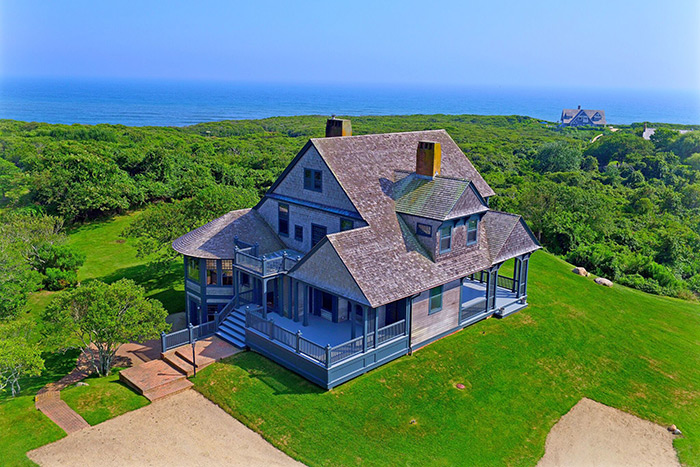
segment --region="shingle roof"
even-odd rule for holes
[[[561,119],[562,123],[567,124],[571,122],[579,113],[584,113],[588,117],[590,121],[598,125],[606,125],[606,118],[604,110],[588,109],[563,109],[562,112]],[[593,122],[593,116],[597,113],[601,114],[601,119]]]
[[[422,206],[442,212],[457,191],[465,194],[469,179],[483,198],[495,194],[454,142],[444,130],[316,139],[311,140],[368,225],[362,228],[331,234],[327,238],[372,307],[376,307],[470,274],[493,265],[487,238],[493,235],[491,223],[481,222],[478,246],[467,253],[452,256],[436,262],[432,261],[397,214],[393,194],[395,186],[395,171],[410,172],[414,171],[416,149],[419,141],[440,141],[442,148],[441,174],[447,189],[446,202],[436,204],[426,203]],[[537,249],[537,245],[531,239],[530,251]],[[433,186],[433,193],[442,191]],[[448,179],[461,179],[453,183]],[[303,260],[297,268],[303,268]]]
[[[234,259],[234,239],[237,235],[239,240],[250,244],[259,243],[259,254],[265,254],[286,248],[260,215],[256,211],[249,209],[242,210],[232,211],[180,237],[173,242],[172,247],[182,255],[211,259]]]
[[[469,215],[487,210],[487,208],[472,189],[469,181],[438,176],[431,178],[422,177],[415,174],[409,174],[398,172],[396,181],[393,187],[392,196],[395,201],[395,212],[438,220],[445,220]]]

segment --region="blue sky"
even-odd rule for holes
[[[134,78],[258,82],[436,85],[557,86],[658,89],[700,89],[700,4],[697,0],[580,2],[556,1],[344,1],[108,1],[1,0],[0,7],[0,77]]]

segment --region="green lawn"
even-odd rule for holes
[[[147,258],[137,258],[135,249],[130,245],[131,241],[119,236],[124,230],[140,213],[117,216],[103,221],[90,223],[76,228],[69,232],[68,243],[84,253],[86,257],[85,263],[78,271],[79,281],[94,279],[111,282],[127,277],[146,288],[148,298],[159,299],[170,313],[184,311],[185,302],[184,293],[184,274],[182,260],[174,260],[162,268],[155,267],[149,263]]]
[[[26,457],[25,453],[31,450],[57,440],[65,436],[65,432],[56,425],[34,407],[34,397],[29,394],[0,402],[0,464],[4,466],[13,466],[36,465]]]
[[[184,310],[184,299],[183,267],[181,261],[174,261],[163,269],[156,269],[149,265],[147,259],[137,258],[135,250],[119,235],[139,213],[134,213],[77,227],[69,232],[68,242],[86,254],[86,262],[78,272],[80,281],[95,279],[111,282],[125,277],[130,278],[146,288],[147,296],[161,300],[170,314]],[[61,438],[65,433],[34,407],[34,394],[49,382],[58,380],[74,369],[78,353],[75,349],[66,352],[44,353],[46,369],[41,376],[21,380],[21,395],[12,400],[7,391],[0,391],[0,450],[3,454],[0,465],[31,465],[25,455],[27,451]],[[61,392],[62,398],[92,425],[147,404],[147,400],[131,391],[119,383],[115,372],[112,376],[88,380],[90,386],[71,388]],[[26,311],[20,319],[25,320],[29,328],[39,322],[41,312],[58,292],[41,291],[30,295]],[[39,341],[40,335],[35,329],[30,336],[33,341]]]
[[[503,320],[489,319],[327,392],[255,353],[246,352],[204,369],[194,380],[196,389],[292,456],[310,465],[534,465],[543,454],[546,435],[556,421],[584,396],[664,425],[676,423],[686,435],[674,443],[683,463],[700,466],[700,305],[651,295],[622,287],[606,288],[571,273],[571,266],[545,252],[533,256],[530,273],[529,308]],[[465,383],[466,390],[455,389],[455,383]]]
[[[124,413],[143,407],[149,403],[145,397],[139,395],[119,381],[118,369],[113,369],[111,374],[106,377],[90,377],[83,381],[89,386],[74,386],[61,392],[61,398],[74,410],[78,413],[91,425],[95,425]]]

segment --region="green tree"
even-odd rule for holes
[[[95,371],[101,375],[108,375],[114,356],[120,345],[133,341],[142,342],[159,336],[161,332],[168,330],[169,326],[165,320],[167,313],[159,301],[145,298],[145,290],[130,280],[122,279],[109,285],[99,281],[94,281],[59,295],[46,309],[43,316],[44,321],[50,331],[47,335],[48,342],[58,345],[67,339],[77,338],[83,351],[90,356]]]
[[[535,164],[537,169],[541,172],[567,172],[579,170],[582,160],[582,154],[579,149],[568,143],[560,141],[543,144],[535,155]]]
[[[9,386],[13,398],[17,395],[21,389],[19,381],[21,377],[38,376],[44,368],[44,363],[41,357],[41,350],[36,344],[28,343],[25,324],[16,321],[0,325],[0,390],[4,390]]]
[[[124,235],[135,239],[135,246],[139,255],[143,257],[155,254],[157,259],[162,261],[174,258],[178,255],[170,246],[173,241],[180,236],[230,211],[253,206],[258,200],[256,193],[249,189],[218,185],[202,189],[195,197],[170,203],[162,203],[150,207],[129,226]]]

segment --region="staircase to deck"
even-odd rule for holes
[[[245,316],[243,312],[239,310],[233,309],[219,325],[216,335],[225,341],[239,348],[245,348]]]

